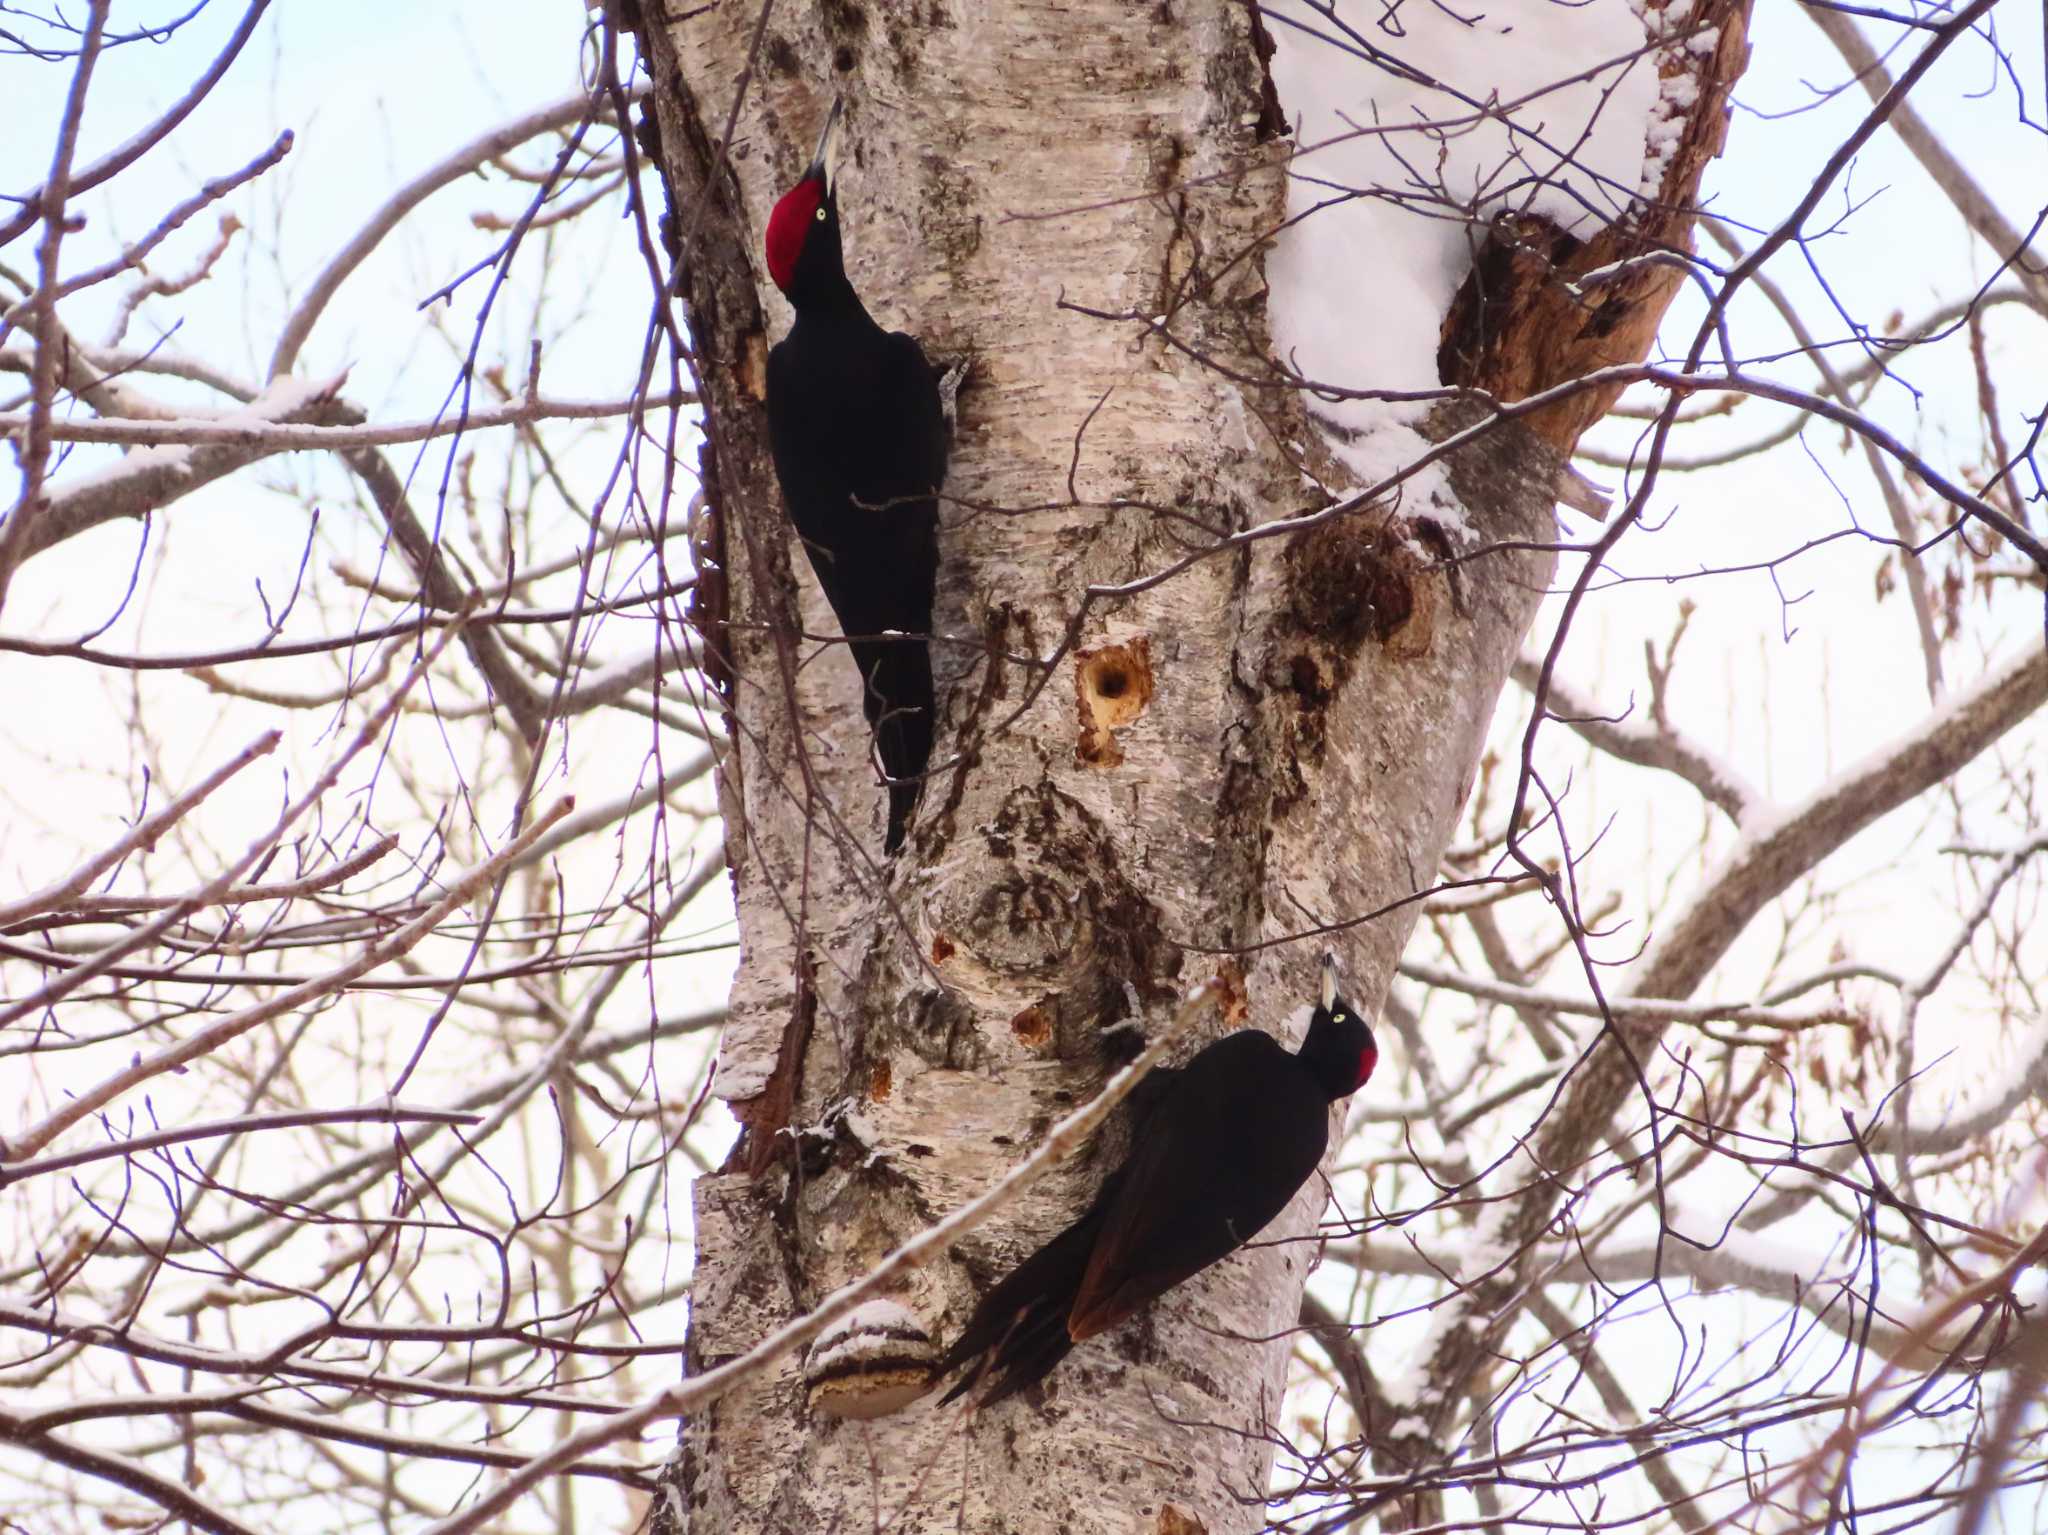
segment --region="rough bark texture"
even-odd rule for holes
[[[750,1128],[729,1170],[699,1182],[690,1367],[727,1359],[992,1180],[1131,1049],[1128,995],[1147,1013],[1248,944],[1382,905],[1429,883],[1466,793],[1494,701],[1551,571],[1546,553],[1500,554],[1443,574],[1436,519],[1476,541],[1548,539],[1560,454],[1517,425],[1453,461],[1454,507],[1409,503],[1205,560],[1139,595],[1092,607],[1052,676],[1026,663],[1058,649],[1087,587],[1154,573],[1222,534],[1305,506],[1288,445],[1309,440],[1292,397],[1232,381],[1262,373],[1267,331],[1259,243],[1281,219],[1282,179],[1270,169],[1191,188],[1203,176],[1273,160],[1271,101],[1250,8],[1238,0],[971,7],[956,0],[784,0],[761,34],[728,158],[716,155],[760,11],[728,6],[646,16],[659,134],[710,421],[707,481],[725,554],[735,739],[723,786],[744,950],[717,1085]],[[1117,1333],[1079,1348],[1042,1392],[975,1417],[925,1401],[865,1424],[816,1413],[802,1360],[791,1359],[687,1426],[663,1527],[725,1533],[846,1529],[1113,1532],[1255,1528],[1288,1343],[1313,1245],[1285,1239],[1236,1255]],[[833,630],[777,504],[759,406],[760,356],[789,318],[760,268],[755,230],[800,167],[835,89],[848,99],[840,200],[852,277],[878,320],[913,330],[937,360],[972,357],[948,488],[937,626],[941,722],[931,778],[904,857],[878,867],[881,803],[845,650],[798,637]],[[934,1344],[954,1334],[983,1287],[1077,1212],[1104,1171],[1097,1155],[1048,1180],[897,1298]],[[1297,942],[1239,959],[1250,1020],[1287,1036],[1310,992],[1317,944]],[[1340,944],[1360,1004],[1380,998],[1411,925],[1406,915],[1353,930]],[[1179,347],[1060,304],[1170,319]],[[1324,1199],[1316,1181],[1268,1235],[1303,1238]]]

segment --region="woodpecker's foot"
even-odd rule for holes
[[[955,435],[957,428],[956,398],[959,391],[972,369],[974,359],[970,356],[955,360],[940,372],[937,385],[948,437]]]

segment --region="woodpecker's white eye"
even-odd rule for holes
[[[1341,1010],[1332,1014],[1333,1021],[1342,1023],[1347,1015]]]
[[[822,222],[827,218],[827,212],[824,206],[821,205],[816,211],[814,216],[816,220]]]

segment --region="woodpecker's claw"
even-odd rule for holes
[[[949,439],[957,434],[957,396],[971,369],[971,360],[964,358],[954,362],[940,374],[937,386],[947,433]]]

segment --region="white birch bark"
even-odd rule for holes
[[[1433,491],[1197,560],[1162,583],[1084,604],[1083,593],[1164,572],[1220,536],[1327,504],[1302,473],[1335,474],[1290,389],[1244,381],[1271,377],[1263,243],[1282,221],[1284,196],[1279,161],[1253,10],[1238,0],[1080,0],[1057,7],[831,2],[771,9],[723,7],[646,20],[660,132],[707,410],[729,602],[736,741],[723,781],[744,948],[717,1083],[752,1129],[726,1173],[699,1181],[690,1367],[727,1360],[996,1178],[1123,1055],[1127,992],[1148,1012],[1224,963],[1241,977],[1249,1021],[1289,1035],[1320,943],[1255,944],[1382,906],[1429,884],[1463,799],[1496,697],[1550,574],[1551,556],[1524,548],[1445,571],[1433,563],[1455,529],[1466,545],[1550,539],[1560,458],[1582,421],[1547,435],[1510,423],[1455,457]],[[802,1360],[787,1360],[687,1425],[665,1527],[730,1533],[864,1528],[1092,1532],[1253,1529],[1268,1474],[1287,1347],[1314,1245],[1280,1239],[1238,1254],[1061,1366],[1043,1391],[977,1417],[924,1400],[864,1424],[819,1412]],[[839,199],[853,282],[882,323],[912,329],[936,359],[973,358],[948,487],[937,624],[941,720],[931,779],[905,856],[879,867],[881,799],[844,650],[796,637],[834,627],[783,518],[764,450],[759,361],[789,317],[761,270],[757,233],[808,151],[835,88],[848,99]],[[902,1370],[954,1335],[984,1287],[1078,1212],[1116,1151],[1114,1134],[902,1288]],[[1380,997],[1413,921],[1406,911],[1347,931],[1340,943],[1360,1003]],[[1556,357],[1518,379],[1526,393],[1615,355],[1571,352],[1549,322]],[[1656,278],[1621,343],[1641,355],[1671,281]],[[1301,1239],[1322,1207],[1316,1181],[1267,1236]],[[715,153],[743,75],[732,155]]]

